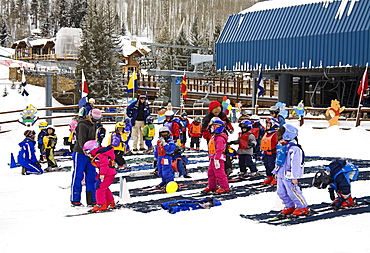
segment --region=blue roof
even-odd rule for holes
[[[366,62],[370,61],[370,0],[361,0],[355,2],[352,11],[348,3],[342,17],[338,17],[341,1],[335,1],[324,7],[323,3],[317,3],[267,10],[230,15],[216,44],[216,59],[217,69],[226,70],[238,69],[243,70],[248,70],[261,64],[265,68],[275,69],[286,64],[288,68],[317,67],[340,66],[348,65],[353,66],[365,66]]]

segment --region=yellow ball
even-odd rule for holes
[[[166,192],[168,193],[172,193],[176,192],[178,188],[178,184],[174,181],[169,182],[166,186]]]

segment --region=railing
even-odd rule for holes
[[[361,126],[361,122],[370,121],[370,118],[364,118],[363,115],[370,113],[370,107],[360,107],[359,109],[355,108],[346,108],[341,114],[339,121],[355,121],[355,127]],[[76,111],[78,107],[77,105],[70,105],[72,106],[38,108],[37,111],[50,110],[73,110],[74,112],[68,115],[61,115],[47,116],[39,117],[39,120],[51,119],[64,118],[72,118],[78,115]],[[176,115],[180,115],[180,112],[186,111],[189,118],[193,118],[206,115],[208,112],[208,108],[187,108],[173,107],[172,109],[177,112]],[[260,108],[258,106],[254,107],[244,107],[240,109],[248,111],[248,115],[254,114],[258,114],[262,120],[269,117],[269,108]],[[302,126],[305,121],[312,120],[327,120],[326,118],[318,117],[305,116],[300,118],[292,113],[295,108],[285,108],[289,113],[288,119],[299,119]],[[316,116],[324,114],[328,108],[320,108],[306,107],[305,109],[306,115],[309,111],[309,113]],[[102,112],[103,117],[123,117],[127,114],[124,112],[118,112],[114,113],[110,112]],[[128,106],[124,105],[96,105],[93,107],[100,108],[120,108],[124,109]],[[152,110],[152,116],[156,117],[158,110],[162,107],[158,106],[150,106]],[[14,110],[12,111],[0,112],[0,114],[18,113],[24,110]],[[18,122],[18,118],[17,120],[0,121],[0,125],[10,123]],[[1,131],[0,133],[10,131],[9,130],[5,131]],[[61,125],[55,125],[58,126],[63,126]],[[357,115],[358,111],[360,113]]]

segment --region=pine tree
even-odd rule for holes
[[[182,48],[176,48],[174,51],[176,69],[189,70],[186,68],[190,67],[190,62],[189,64],[190,57],[189,59],[190,54],[190,50]],[[185,33],[184,29],[183,27],[180,31],[179,35],[177,37],[174,42],[175,45],[189,45],[189,42]]]
[[[31,20],[31,25],[35,26],[34,27],[34,28],[38,28],[38,16],[39,8],[39,4],[38,0],[32,0],[30,6],[30,14],[31,18],[32,22]]]
[[[8,38],[9,37],[8,30],[5,20],[0,16],[0,46],[5,47],[7,46]]]
[[[88,5],[87,0],[72,0],[71,4],[70,13],[70,23],[71,27],[77,28],[81,28],[81,24],[85,15],[86,15],[86,10]]]
[[[59,0],[58,19],[58,25],[59,29],[63,27],[69,27],[70,23],[70,11],[69,4],[67,0]]]
[[[194,21],[191,27],[190,34],[190,45],[196,47],[200,46],[201,42],[201,36],[199,35],[198,18],[196,17],[195,16]]]
[[[115,13],[112,6],[108,0],[101,1],[97,0],[91,0],[90,4],[87,10],[83,24],[81,47],[79,52],[77,69],[79,73],[83,68],[89,88],[89,96],[102,99],[103,97],[106,98],[108,103],[112,103],[120,97],[122,86],[122,71],[119,65],[119,47],[120,43],[118,26],[115,21]]]
[[[38,16],[39,18],[39,27],[41,31],[42,36],[45,37],[51,37],[55,34],[52,29],[51,20],[50,15],[51,17],[50,10],[50,5],[49,0],[38,0],[40,1],[39,8]]]
[[[121,34],[122,36],[126,36],[127,35],[127,31],[126,24],[123,20],[121,26]]]

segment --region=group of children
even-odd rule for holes
[[[229,145],[238,145],[238,153],[240,173],[240,177],[257,175],[257,168],[253,159],[262,159],[266,172],[266,178],[262,184],[277,185],[277,193],[286,207],[281,212],[282,216],[292,214],[296,216],[305,215],[309,212],[307,203],[297,182],[303,176],[304,154],[302,148],[298,143],[298,129],[280,119],[276,108],[270,108],[271,116],[266,119],[265,127],[262,126],[258,115],[251,116],[249,120],[243,120],[239,123],[240,131],[237,140],[229,141],[225,122],[218,117],[211,117],[207,130],[211,136],[208,142],[208,156],[210,161],[208,171],[208,186],[202,191],[206,193],[213,192],[220,194],[231,192],[226,171],[225,173],[226,150]],[[190,137],[190,150],[200,150],[201,126],[201,117],[196,117],[190,125],[186,113],[182,113],[179,118],[175,118],[172,110],[165,113],[166,119],[163,125],[159,130],[159,137],[154,148],[152,141],[155,136],[155,128],[152,117],[147,118],[142,132],[147,148],[147,153],[153,153],[157,162],[158,174],[162,180],[157,187],[164,188],[169,182],[174,181],[174,171],[177,167],[173,165],[175,151],[185,147],[187,133]],[[124,168],[126,164],[124,157],[127,153],[128,143],[130,136],[130,122],[126,121],[116,123],[115,130],[109,133],[108,146],[103,148],[98,135],[96,140],[87,141],[83,147],[84,153],[90,158],[93,165],[99,168],[96,187],[96,196],[97,204],[91,211],[103,211],[115,206],[113,196],[109,188],[118,170]],[[358,173],[357,167],[342,160],[332,162],[328,167],[315,175],[313,186],[320,188],[325,188],[329,185],[330,196],[333,201],[333,206],[337,208],[355,205],[350,190],[350,180],[356,180]],[[21,149],[18,155],[18,162],[22,167],[22,174],[43,174],[41,167],[35,155],[36,137],[35,131],[27,130],[24,133],[25,138],[19,145]],[[57,141],[55,129],[42,121],[39,125],[40,131],[37,137],[37,143],[40,150],[40,162],[47,160],[49,170],[57,167],[54,157],[54,151]],[[70,125],[70,133],[69,140],[72,146],[75,141],[75,129],[78,121],[73,120]],[[186,176],[186,170],[179,168],[180,175]],[[247,167],[251,172],[247,174]],[[336,198],[334,192],[338,193]]]

